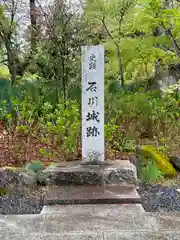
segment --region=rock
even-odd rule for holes
[[[3,187],[9,187],[13,185],[14,186],[16,186],[20,184],[22,180],[20,174],[19,176],[19,172],[16,172],[15,168],[1,168],[0,171],[0,186]]]
[[[9,168],[3,167],[5,168],[0,168],[0,186],[2,187],[6,187],[11,189],[28,188],[32,188],[36,185],[37,181],[37,179],[36,174],[31,171],[27,171],[26,169],[20,168]]]
[[[100,165],[87,165],[81,164],[78,160],[78,162],[65,163],[61,163],[55,167],[50,168],[46,170],[49,174],[49,179],[52,185],[67,185],[71,184],[76,185],[86,185],[109,184],[132,185],[137,185],[137,178],[136,169],[134,165],[127,160],[117,160],[115,161],[107,161]]]
[[[37,176],[34,172],[30,171],[23,171],[25,172],[20,172],[20,176],[22,177],[23,184],[25,187],[32,188],[35,186],[36,186],[37,182]]]
[[[41,170],[43,171],[39,171],[37,174],[37,182],[42,185],[47,185],[48,184],[50,180],[50,176],[49,172],[46,171],[48,170]]]
[[[174,167],[177,171],[180,171],[180,156],[173,156],[169,157],[169,158]]]
[[[57,165],[56,163],[52,163],[45,169],[37,172],[37,182],[40,184],[44,185],[51,184],[51,177],[50,170],[56,167]]]

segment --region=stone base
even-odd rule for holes
[[[47,205],[54,205],[58,204],[60,205],[83,204],[125,204],[140,203],[140,197],[136,190],[132,187],[125,187],[117,185],[99,185],[95,186],[90,186],[55,186],[48,186],[47,192],[45,196],[45,199],[44,204]]]
[[[141,214],[145,213],[145,211],[141,204],[100,204],[96,205],[96,204],[91,205],[87,204],[79,204],[77,205],[47,205],[43,206],[43,208],[41,212],[41,214],[59,214],[68,215],[69,213],[74,214],[84,214],[85,212],[90,213],[95,213],[99,212],[101,216],[105,214],[109,215],[110,216],[116,214],[121,215],[125,215],[129,214],[130,215],[133,213],[137,213]]]
[[[49,183],[53,185],[96,185],[112,184],[125,185],[137,185],[137,180],[136,167],[127,160],[117,160],[115,161],[106,161],[100,165],[93,165],[81,164],[81,162],[60,163],[58,166],[45,170],[49,177]]]

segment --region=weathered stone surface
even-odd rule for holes
[[[37,177],[35,173],[31,171],[23,171],[25,172],[21,172],[20,175],[21,176],[22,176],[23,181],[23,185],[27,187],[31,188],[35,186],[37,182]]]
[[[108,184],[122,184],[120,185],[132,184],[132,185],[137,183],[137,180],[136,167],[128,161],[124,160],[120,160],[118,161],[113,161],[113,163],[106,166],[103,171],[103,178],[105,183]]]
[[[158,232],[154,233],[150,232],[135,232],[131,231],[133,232],[128,232],[110,233],[105,233],[104,236],[104,240],[132,240],[130,239],[137,240],[179,240],[180,238],[180,232],[176,232],[176,233],[172,231],[170,232]]]
[[[124,187],[126,186],[112,185],[95,185],[97,186],[91,185],[93,186],[48,186],[47,192],[45,196],[45,202],[44,200],[45,205],[64,204],[108,204],[127,203],[125,204],[132,203],[140,203],[140,197],[135,188],[130,186]]]
[[[37,174],[37,179],[38,183],[48,185],[46,184],[50,184],[50,176],[49,172],[45,169],[46,170],[39,171]]]
[[[80,233],[70,233],[62,234],[64,233],[58,234],[35,234],[29,233],[25,232],[27,233],[22,233],[10,234],[12,235],[8,234],[7,233],[7,237],[2,239],[0,236],[0,240],[104,240],[103,235],[102,233],[98,234],[99,233]]]
[[[180,232],[178,232],[174,233],[173,231],[169,232],[164,232],[166,233],[160,232],[155,233],[149,232],[136,232],[130,231],[124,232],[109,232],[104,234],[102,233],[85,233],[77,232],[79,233],[53,234],[41,234],[36,235],[29,233],[23,233],[19,234],[17,233],[14,235],[9,236],[6,238],[1,238],[0,236],[0,240],[45,240],[43,239],[50,240],[133,240],[163,240],[179,240],[180,238]]]
[[[37,181],[37,179],[36,174],[31,171],[21,168],[0,168],[0,186],[4,187],[8,187],[9,189],[26,188],[32,188],[36,185]]]
[[[137,177],[136,170],[135,166],[128,161],[122,160],[117,160],[115,161],[107,161],[100,165],[83,165],[79,162],[63,163],[59,164],[57,167],[53,167],[45,171],[49,173],[49,183],[56,185],[67,185],[71,184],[78,185],[85,185],[108,184],[118,184],[123,185],[132,184],[132,185],[137,183]]]
[[[104,234],[104,240],[131,240],[129,239],[138,240],[155,240],[153,239],[153,235],[152,233],[142,232],[137,232],[131,231],[133,232],[123,232],[115,233],[111,232],[107,233]]]
[[[91,211],[80,212],[76,211],[67,213],[48,214],[13,216],[7,215],[9,216],[0,215],[0,228],[1,232],[0,236],[0,240],[38,240],[42,239],[51,240],[72,240],[80,240],[94,239],[101,240],[142,240],[146,239],[159,240],[176,240],[180,239],[180,213],[174,214],[160,214],[150,213],[138,214],[140,213],[124,214],[114,214],[109,215],[109,212]]]
[[[9,237],[3,238],[0,237],[0,240],[46,240],[97,240],[147,240],[179,240],[180,238],[180,232],[176,232],[170,231],[163,233],[165,232],[146,232],[122,231],[124,232],[119,232],[97,233],[83,233],[79,232],[75,233],[69,233],[63,234],[65,233],[57,234],[39,234],[23,233],[7,235]]]
[[[180,171],[180,156],[172,156],[169,158],[176,170]]]
[[[82,214],[87,213],[87,214],[90,213],[90,215],[93,211],[93,205],[87,204],[82,204],[84,205],[77,204],[79,205],[45,205],[42,210],[41,213],[41,214],[45,214],[49,213],[53,214],[54,213],[59,214],[59,213],[63,215],[68,215],[69,213],[73,214],[80,213],[78,214],[84,213]]]
[[[83,233],[70,233],[68,234],[63,234],[57,235],[53,235],[53,237],[52,239],[52,235],[43,235],[43,238],[38,238],[38,240],[44,240],[42,239],[51,240],[53,239],[54,240],[104,240],[103,238],[103,234],[101,233],[97,234],[99,233],[92,234],[94,233],[87,234],[85,233],[81,234]]]
[[[140,214],[145,212],[141,204],[108,204],[102,204],[100,205],[93,205],[93,211],[97,214],[101,216],[101,217],[109,215],[110,216],[129,215],[136,213]]]
[[[94,166],[88,165],[83,165],[79,163],[81,162],[72,162],[70,163],[64,163],[66,164],[60,163],[57,167],[53,167],[46,172],[49,172],[49,181],[51,184],[62,185],[67,185],[71,184],[76,185],[82,185],[87,184],[91,185],[94,184],[98,184],[102,182],[102,178],[101,169],[98,165],[92,165]]]
[[[45,205],[42,210],[41,213],[42,214],[49,213],[53,214],[54,213],[59,213],[67,215],[70,211],[73,215],[75,213],[79,213],[79,214],[87,212],[87,213],[98,212],[101,216],[108,215],[122,215],[131,214],[135,212],[139,213],[143,213],[145,212],[141,204],[97,204],[92,205],[88,204],[80,205],[81,204],[77,205]]]

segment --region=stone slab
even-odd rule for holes
[[[98,213],[102,216],[109,214],[110,215],[116,215],[116,214],[120,215],[127,214],[131,214],[135,212],[140,213],[144,213],[145,211],[141,204],[110,204],[90,205],[88,204],[82,205],[78,204],[80,205],[48,205],[44,206],[41,212],[41,214],[49,213],[54,214],[60,213],[64,215],[68,215],[70,211],[72,215],[73,214],[77,212],[80,213],[88,212],[86,213],[96,212],[100,212]]]
[[[48,214],[46,213],[51,214],[49,213],[54,214],[61,213],[63,215],[69,215],[69,213],[74,214],[78,212],[79,214],[84,213],[88,213],[86,214],[90,213],[90,215],[93,211],[93,205],[89,204],[82,204],[84,205],[79,204],[77,205],[47,205],[43,206],[43,208],[41,212],[41,214]]]
[[[61,214],[50,214],[28,215],[9,216],[0,215],[0,228],[1,232],[0,236],[0,240],[38,240],[42,239],[51,240],[81,239],[84,240],[88,239],[107,240],[132,240],[130,239],[139,240],[147,239],[158,240],[178,240],[180,236],[180,213],[174,214],[165,214],[147,213],[141,214],[137,213],[127,214],[111,214],[110,216],[108,211],[103,214],[98,211],[87,212],[71,212],[67,215]]]
[[[105,233],[104,236],[104,240],[139,240],[179,240],[180,238],[180,231],[178,232],[171,231],[169,232],[153,232],[155,233],[149,232],[135,232],[131,231],[133,232],[128,232],[110,233]]]
[[[77,232],[78,233],[54,234],[35,234],[27,233],[20,234],[10,235],[5,238],[0,236],[0,240],[133,240],[179,240],[180,238],[180,232],[169,231],[164,233],[165,232],[148,232],[120,231],[122,232],[118,232],[98,233],[86,233],[82,234]]]
[[[27,233],[22,233],[18,234],[18,233],[14,235],[7,235],[7,237],[1,239],[1,236],[0,239],[1,240],[104,240],[102,232],[101,234],[95,233],[97,234],[89,233],[91,234],[81,233],[77,233],[55,234],[33,234],[29,233],[25,232]]]
[[[82,164],[78,161],[72,162],[63,162],[58,165],[54,167],[49,168],[45,170],[45,173],[48,173],[49,178],[48,183],[54,185],[89,185],[106,184],[133,185],[137,185],[137,180],[136,167],[131,163],[127,160],[116,160],[114,161],[106,161],[99,165],[88,165]]]
[[[44,204],[47,205],[53,205],[57,204],[61,205],[68,204],[66,205],[73,204],[115,204],[119,203],[123,204],[140,203],[140,197],[135,188],[130,186],[124,187],[125,186],[113,185],[93,185],[91,186],[48,186],[46,195],[45,196]]]
[[[110,216],[130,215],[136,213],[141,214],[142,212],[142,215],[145,211],[141,204],[108,204],[102,204],[98,205],[93,205],[93,211],[98,214],[102,217],[103,216],[109,215]]]

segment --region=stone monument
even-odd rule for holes
[[[124,203],[128,204],[133,203],[139,203],[140,198],[135,188],[137,181],[136,167],[128,161],[117,160],[111,161],[105,160],[104,147],[104,47],[100,45],[96,46],[86,46],[82,47],[82,161],[66,162],[60,162],[57,166],[47,170],[49,175],[49,184],[47,193],[45,197],[45,205],[62,204],[85,204]]]
[[[82,47],[82,163],[84,164],[88,163],[89,164],[99,164],[104,162],[104,48],[101,44],[97,46],[88,46]]]

